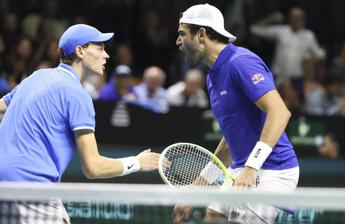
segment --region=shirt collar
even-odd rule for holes
[[[61,62],[58,66],[58,69],[60,69],[64,71],[80,82],[80,75],[69,65],[62,63]]]
[[[235,49],[235,46],[232,44],[228,44],[220,53],[217,58],[213,65],[211,66],[210,71],[210,72],[214,72],[218,70],[222,64],[223,65],[229,59]]]

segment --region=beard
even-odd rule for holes
[[[186,53],[185,56],[186,59],[188,63],[189,63],[193,66],[196,66],[202,63],[203,59],[203,56],[198,52],[195,52],[191,53]]]
[[[186,45],[184,50],[186,61],[192,65],[192,66],[196,66],[202,63],[204,56],[202,53],[193,47],[188,45]]]

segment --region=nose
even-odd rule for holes
[[[180,47],[182,43],[181,40],[180,35],[176,40],[176,44],[179,48]]]
[[[105,59],[108,59],[109,57],[108,53],[105,51]]]

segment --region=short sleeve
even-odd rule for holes
[[[275,87],[272,73],[270,72],[268,68],[265,64],[260,58],[253,56],[240,56],[234,60],[232,64],[234,73],[233,75],[235,81],[238,85],[245,95],[249,97],[251,101],[255,103],[259,98],[269,91],[275,89]]]
[[[71,128],[74,131],[85,129],[90,129],[95,130],[95,113],[92,101],[91,96],[81,89],[82,90],[75,90],[69,91],[67,98],[67,105],[68,121]]]

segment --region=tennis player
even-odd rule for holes
[[[145,150],[136,156],[118,159],[107,158],[99,154],[94,133],[95,127],[95,113],[91,97],[82,87],[80,80],[86,75],[93,74],[102,75],[109,55],[106,53],[104,43],[113,37],[113,33],[102,33],[94,27],[82,24],[69,27],[64,33],[59,41],[59,51],[61,64],[55,68],[44,69],[36,71],[23,81],[12,91],[0,100],[0,109],[6,111],[0,125],[0,181],[31,182],[59,182],[77,147],[81,160],[83,173],[90,179],[99,178],[107,178],[125,175],[138,171],[149,171],[157,168],[158,164],[159,154]],[[70,222],[61,202],[53,200],[40,205],[20,202],[14,204],[20,215],[36,213],[38,217],[47,220],[58,214],[57,223],[63,223],[62,218]],[[35,216],[31,220],[23,217],[23,223],[41,223]]]
[[[276,91],[272,74],[261,58],[249,50],[232,44],[237,38],[224,29],[224,19],[222,13],[214,6],[207,4],[193,5],[183,13],[179,21],[178,36],[176,43],[179,48],[193,64],[202,63],[209,67],[207,78],[207,84],[212,110],[221,128],[224,137],[219,144],[215,152],[225,165],[231,165],[230,170],[235,176],[234,187],[245,188],[254,188],[261,191],[284,192],[290,192],[295,190],[299,177],[299,165],[293,148],[284,130],[291,115],[277,91]],[[252,204],[237,206],[227,206],[216,204],[211,204],[204,220],[244,223],[273,223],[278,212],[277,208],[267,205]],[[190,213],[190,206],[176,206],[173,215],[174,221],[180,221]]]

